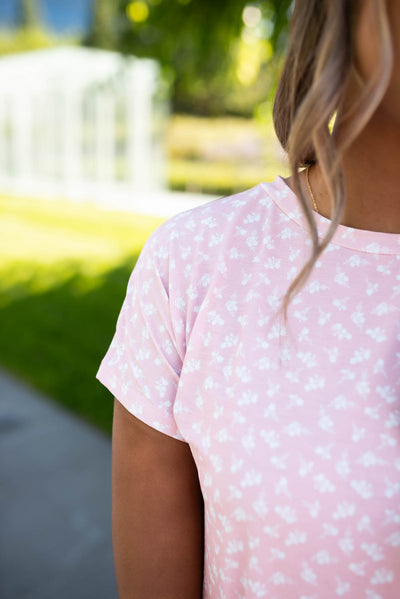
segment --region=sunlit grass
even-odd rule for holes
[[[4,302],[4,291],[9,287],[29,281],[37,286],[46,286],[46,280],[51,286],[53,280],[59,281],[78,271],[83,275],[96,276],[117,264],[128,255],[138,253],[149,234],[162,220],[154,217],[101,210],[97,207],[85,204],[76,204],[60,200],[52,201],[4,197],[0,196],[0,270],[1,276],[0,287],[3,293],[0,302]]]
[[[175,189],[227,195],[249,188],[263,181],[269,181],[275,178],[277,174],[288,176],[288,167],[282,150],[275,135],[271,115],[268,115],[261,121],[230,117],[220,118],[202,118],[186,115],[174,115],[169,123],[167,144],[168,154],[168,181],[170,188]]]
[[[249,164],[239,165],[236,163],[220,163],[214,164],[210,169],[210,163],[203,161],[189,161],[175,159],[170,162],[168,174],[170,183],[173,189],[217,194],[218,195],[228,195],[239,192],[252,187],[263,181],[268,182],[275,178],[278,173],[286,177],[284,169],[276,167],[276,163],[272,163],[263,167],[256,165]]]
[[[96,371],[113,335],[117,318],[125,293],[128,279],[145,240],[162,221],[158,218],[104,211],[93,206],[63,202],[0,197],[0,363],[32,385],[108,432],[111,430],[111,399],[109,394],[95,379]]]

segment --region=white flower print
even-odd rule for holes
[[[339,579],[337,579],[336,593],[338,596],[342,596],[350,592],[350,583],[347,581],[342,581]]]
[[[329,523],[324,523],[323,526],[324,534],[323,532],[323,537],[330,536],[337,536],[339,532],[337,528],[331,524]]]
[[[244,366],[240,366],[236,367],[235,372],[236,375],[242,383],[246,383],[251,381],[252,377],[251,375],[251,371],[247,366],[243,365]]]
[[[288,455],[275,455],[270,458],[270,462],[273,467],[278,470],[286,470],[287,467],[286,464],[288,457]]]
[[[343,411],[354,405],[345,395],[337,395],[332,402],[332,406],[335,410],[339,411]]]
[[[327,289],[327,285],[325,285],[320,281],[314,280],[308,285],[307,290],[310,294],[313,294],[318,293],[326,289]]]
[[[250,391],[245,391],[238,400],[237,403],[238,406],[245,406],[257,404],[258,400],[258,394]]]
[[[361,498],[366,499],[370,499],[373,495],[373,489],[372,484],[365,480],[355,481],[357,480],[351,480],[350,485],[357,493]]]
[[[250,537],[248,543],[249,549],[252,550],[253,550],[260,546],[260,538],[258,537]]]
[[[338,267],[337,270],[336,276],[334,277],[334,281],[338,284],[342,286],[348,286],[349,282],[349,278],[345,273],[345,272]]]
[[[297,516],[296,512],[294,508],[290,506],[281,506],[277,505],[274,509],[275,512],[288,524],[292,524],[297,521]]]
[[[385,477],[385,495],[387,498],[391,498],[399,494],[400,488],[400,482],[396,481],[392,481]]]
[[[189,372],[199,371],[201,367],[201,363],[200,360],[194,359],[190,359],[185,362],[185,367],[188,373]]]
[[[365,572],[366,562],[358,563],[353,562],[349,564],[349,570],[358,576],[365,576]]]
[[[390,413],[388,419],[385,423],[385,426],[389,428],[393,428],[394,427],[398,428],[400,425],[400,410],[394,410],[396,411]]]
[[[318,426],[323,430],[326,432],[330,433],[334,432],[334,422],[330,416],[327,413],[323,412],[322,413],[318,421]]]
[[[325,377],[322,376],[318,374],[316,374],[310,377],[309,377],[307,382],[305,386],[306,391],[314,390],[318,390],[324,388],[326,382]]]
[[[333,446],[334,445],[330,444],[329,445],[316,447],[315,452],[315,454],[321,457],[322,459],[327,460],[331,460],[332,458],[332,452]]]
[[[392,582],[394,578],[394,574],[393,571],[390,571],[384,568],[375,571],[374,575],[371,580],[371,584],[375,585],[378,584],[384,584]]]
[[[261,484],[262,478],[262,473],[258,472],[253,469],[249,470],[251,471],[246,472],[246,473],[241,482],[241,486],[244,487],[249,487],[258,486]]]
[[[225,428],[224,428],[217,432],[217,439],[219,443],[225,443],[229,441],[230,440],[230,436],[227,429]]]
[[[338,298],[334,299],[333,304],[338,310],[343,311],[347,310],[347,305],[349,298],[347,297],[339,299]]]
[[[353,429],[352,440],[356,443],[365,438],[366,433],[366,429],[365,428],[361,428],[355,425],[353,425]]]
[[[396,597],[398,582],[393,564],[400,561],[400,301],[400,236],[341,227],[319,258],[307,282],[289,304],[287,324],[278,313],[285,292],[304,264],[312,246],[304,216],[293,193],[282,179],[197,207],[167,221],[148,239],[130,279],[116,332],[101,370],[101,379],[130,412],[149,425],[188,444],[196,464],[204,502],[205,531],[204,599],[237,597],[275,599],[322,599],[327,594],[345,599],[390,599]],[[318,231],[321,239],[330,224],[317,216]]]
[[[343,552],[345,555],[349,556],[353,553],[354,549],[354,542],[352,538],[350,536],[346,535],[346,536],[338,540],[338,543],[339,547]]]
[[[315,554],[312,559],[319,565],[328,565],[332,563],[335,561],[331,556],[327,550],[322,550]]]
[[[277,572],[272,576],[271,580],[274,585],[292,584],[292,580],[284,575],[282,572]]]
[[[211,326],[222,325],[224,325],[224,321],[219,314],[216,313],[216,311],[210,311],[208,315],[208,319]]]
[[[162,377],[160,379],[156,380],[155,385],[160,397],[164,398],[166,394],[168,387],[168,381],[166,378]]]
[[[391,270],[389,267],[382,264],[380,264],[379,266],[378,264],[377,271],[379,272],[386,275],[390,275],[391,274]]]
[[[396,391],[392,386],[388,385],[384,386],[377,386],[376,389],[377,393],[389,404],[394,403],[397,399]]]
[[[311,352],[299,352],[298,351],[297,356],[304,364],[307,368],[315,368],[315,367],[317,363],[317,359],[315,354]]]
[[[367,285],[366,293],[369,297],[370,296],[377,292],[379,285],[378,283],[374,283],[368,282]]]
[[[237,346],[238,342],[238,338],[235,334],[230,334],[226,336],[225,335],[224,340],[221,344],[221,349],[224,349],[233,347]]]
[[[317,584],[317,575],[309,565],[307,562],[302,562],[301,577],[303,580],[310,584],[315,585]]]
[[[256,445],[254,433],[251,431],[242,437],[242,445],[246,451],[246,452],[251,453],[255,446]]]
[[[243,543],[243,542],[236,540],[232,540],[234,541],[230,541],[227,547],[227,553],[230,554],[236,553],[238,552],[242,552],[244,548]]]
[[[333,325],[331,329],[334,336],[338,338],[339,340],[343,340],[344,339],[349,340],[352,338],[352,334],[340,323],[337,323]]]
[[[289,534],[284,543],[288,546],[301,544],[305,544],[307,540],[307,534],[302,531],[294,530],[289,533]]]
[[[381,327],[375,327],[374,329],[370,329],[370,328],[366,330],[366,334],[370,336],[372,339],[378,343],[381,343],[387,339],[386,333],[384,329]]]
[[[270,548],[271,555],[271,559],[272,561],[277,560],[284,560],[286,556],[286,554],[282,551],[278,549],[274,548]]]
[[[360,266],[362,261],[360,256],[357,254],[355,254],[350,257],[348,262],[351,267],[353,268],[358,267]]]
[[[309,434],[309,431],[303,426],[298,422],[292,422],[287,426],[286,426],[284,430],[289,437],[300,437]]]
[[[386,462],[381,458],[377,457],[375,453],[372,451],[367,451],[359,458],[358,463],[362,464],[365,468],[366,468],[374,467],[378,465],[382,465]]]
[[[385,519],[385,525],[386,523],[388,524],[393,523],[400,524],[400,511],[394,510],[386,510],[385,513],[386,518]]]
[[[280,440],[280,436],[278,432],[273,430],[261,430],[260,435],[264,440],[267,445],[272,449],[276,449],[276,448],[280,447],[281,443]]]
[[[397,445],[397,440],[390,435],[386,433],[381,433],[380,437],[381,441],[381,443],[379,447],[379,449],[381,449],[385,447],[393,447]],[[398,462],[396,460],[395,464],[396,468],[400,471],[400,466],[397,465]]]
[[[323,493],[333,493],[335,490],[335,486],[323,473],[316,475],[313,477],[314,481],[314,487],[318,492]]]
[[[283,494],[288,496],[290,495],[288,486],[288,482],[287,478],[283,477],[281,477],[275,486],[275,494],[278,495]]]
[[[319,515],[321,507],[321,505],[319,501],[313,501],[315,502],[311,503],[306,502],[305,504],[311,518],[317,518]]]
[[[280,536],[279,531],[279,527],[277,526],[266,526],[263,528],[263,532],[265,532],[268,537],[275,538],[279,538]]]
[[[366,599],[383,599],[382,595],[379,594],[372,590],[368,589],[366,591]]]
[[[364,409],[364,413],[372,420],[378,420],[380,419],[379,412],[381,408],[381,405],[376,405],[372,406],[368,406]]]
[[[299,475],[302,477],[308,476],[307,475],[312,472],[314,466],[314,462],[304,460],[301,456],[300,458],[300,462],[301,460],[300,466],[298,470]]]
[[[335,512],[333,513],[333,517],[336,521],[337,520],[345,518],[353,517],[355,513],[356,509],[355,504],[346,502],[337,505]]]
[[[329,312],[323,312],[319,307],[319,313],[318,324],[321,326],[325,325],[329,321],[331,317],[331,313]]]
[[[400,547],[400,531],[390,534],[385,541],[385,542],[393,547]]]
[[[368,515],[364,515],[360,520],[357,525],[357,529],[359,532],[364,531],[368,532],[372,534],[372,530],[369,516]]]
[[[365,315],[362,308],[362,304],[358,304],[356,309],[351,315],[351,319],[356,326],[361,327],[365,322]]]
[[[374,561],[381,561],[384,557],[384,555],[383,548],[379,546],[375,543],[362,543],[361,545],[361,549]]]
[[[253,502],[252,507],[258,516],[258,517],[263,518],[268,514],[269,510],[266,503],[265,499],[263,497],[259,497],[256,501]]]
[[[354,351],[353,356],[350,360],[350,364],[357,364],[366,361],[370,358],[371,354],[371,350],[368,348],[359,348]]]

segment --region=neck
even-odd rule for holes
[[[351,146],[344,151],[340,157],[344,174],[346,194],[346,205],[341,224],[360,229],[393,233],[400,233],[400,125],[382,111],[378,109],[364,129]],[[319,167],[315,164],[310,173],[310,180],[320,213],[328,218],[332,218],[330,202]],[[340,137],[340,129],[333,134]]]

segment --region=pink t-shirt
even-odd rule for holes
[[[310,254],[310,236],[298,200],[281,176],[274,181],[182,213],[164,223],[149,237],[131,277],[113,341],[96,376],[131,413],[159,431],[188,443],[197,466],[205,505],[204,599],[264,598],[271,599],[400,599],[400,235],[341,227],[317,263],[307,283],[289,306],[287,331],[282,320],[273,319],[285,291]],[[326,233],[330,220],[316,216],[320,234]]]

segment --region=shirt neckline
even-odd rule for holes
[[[395,233],[379,232],[355,228],[339,224],[330,244],[337,245],[359,251],[376,254],[400,254],[400,233]],[[277,176],[275,180],[269,183],[260,182],[260,185],[286,215],[309,233],[309,227],[296,195],[281,176]],[[316,214],[315,218],[320,238],[326,234],[331,224],[329,219],[321,215]],[[270,193],[272,188],[274,193]]]

